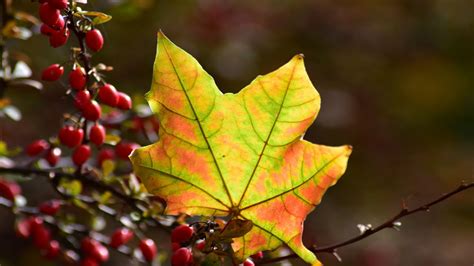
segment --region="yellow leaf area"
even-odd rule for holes
[[[324,193],[344,173],[351,150],[350,146],[331,147],[313,144],[302,139],[305,132],[315,119],[320,107],[320,97],[306,73],[302,55],[295,56],[286,64],[272,73],[258,77],[237,94],[223,94],[217,87],[213,79],[192,56],[174,44],[160,32],[158,36],[158,46],[155,62],[152,88],[146,95],[148,102],[161,123],[158,142],[136,150],[130,157],[136,174],[141,178],[149,192],[167,200],[166,214],[175,215],[182,213],[190,215],[224,216],[253,221],[253,227],[245,236],[234,239],[232,246],[240,261],[261,250],[272,250],[285,243],[306,262],[315,265],[321,265],[314,254],[302,244],[303,223],[306,217],[321,200]]]

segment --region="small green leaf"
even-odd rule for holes
[[[80,194],[82,190],[82,184],[80,181],[76,180],[61,179],[60,183],[60,187],[63,188],[66,192],[68,194],[72,196],[76,196]]]
[[[102,171],[104,176],[107,177],[111,175],[114,171],[116,167],[116,163],[112,160],[106,160],[102,162]]]
[[[115,135],[107,134],[104,141],[107,144],[112,145],[116,145],[121,140],[120,136]]]
[[[92,23],[95,25],[97,25],[105,23],[111,20],[112,18],[113,17],[109,15],[101,12],[93,11],[83,11],[75,13],[76,16],[81,16],[81,15],[89,17],[92,17]]]

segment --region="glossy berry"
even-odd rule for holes
[[[21,219],[17,221],[15,225],[15,231],[17,236],[25,239],[29,238],[31,235],[31,227],[30,220],[28,219]]]
[[[55,81],[59,79],[64,73],[64,69],[61,65],[57,64],[52,64],[45,69],[43,70],[41,79],[45,81]]]
[[[53,7],[57,9],[61,9],[60,10],[67,8],[68,4],[68,0],[49,0],[48,3]]]
[[[82,260],[80,265],[83,266],[99,266],[99,264],[95,259],[90,257],[86,257],[86,258]]]
[[[92,50],[96,52],[102,49],[104,42],[103,36],[102,35],[100,31],[96,29],[95,29],[88,31],[86,34],[85,41],[88,47]]]
[[[56,147],[49,149],[45,157],[45,158],[48,163],[50,167],[55,167],[57,164],[60,158],[61,153],[62,153],[60,148]]]
[[[127,228],[119,228],[112,234],[110,242],[110,246],[113,248],[118,248],[118,247],[123,245],[130,241],[133,237],[134,235],[132,231]]]
[[[78,166],[80,166],[84,164],[89,158],[91,154],[91,150],[89,146],[90,145],[82,144],[84,145],[80,145],[73,153],[72,158],[74,164]]]
[[[104,246],[96,240],[89,237],[87,237],[82,240],[81,245],[81,249],[88,257],[93,259],[98,262],[103,262],[107,261],[109,257],[109,253],[106,247]]]
[[[186,242],[190,240],[194,233],[194,228],[187,225],[179,225],[179,226],[173,229],[171,233],[171,240],[172,242],[181,243]]]
[[[119,98],[118,93],[114,86],[110,84],[105,84],[105,85],[99,88],[98,97],[99,101],[105,104],[110,106],[115,107],[118,103]]]
[[[90,256],[94,258],[99,262],[104,262],[108,260],[109,258],[109,252],[107,248],[106,247],[99,243],[100,244],[96,245],[90,254]]]
[[[246,259],[243,264],[243,266],[254,266],[255,265],[253,261],[249,259]]]
[[[132,102],[130,96],[122,92],[118,92],[118,99],[117,106],[118,108],[123,110],[127,110],[131,109],[132,105]]]
[[[33,216],[28,219],[28,220],[30,224],[31,232],[35,232],[37,230],[42,227],[44,227],[43,223],[43,219],[41,217]]]
[[[72,126],[68,125],[60,129],[58,136],[61,143],[70,148],[76,147],[81,144],[84,134],[83,130],[80,128],[75,128]]]
[[[139,145],[135,143],[131,143],[122,141],[123,142],[119,142],[115,147],[115,153],[119,159],[128,160],[128,156],[132,153],[133,150],[139,147]]]
[[[51,200],[41,203],[39,207],[40,212],[47,215],[53,216],[57,214],[61,207],[61,201],[53,199],[54,200]]]
[[[80,90],[84,89],[87,80],[86,77],[84,70],[80,67],[76,67],[73,71],[70,72],[69,77],[69,82],[71,87],[76,90]]]
[[[51,24],[51,28],[57,31],[64,29],[65,23],[64,17],[60,16],[56,23],[52,25]]]
[[[98,146],[102,145],[104,143],[106,134],[105,129],[102,125],[98,124],[96,124],[92,126],[90,130],[89,138],[91,142]]]
[[[60,11],[57,9],[53,7],[47,2],[42,4],[41,4],[39,8],[39,16],[41,20],[41,21],[50,26],[52,26],[56,24],[60,16]]]
[[[251,254],[251,258],[255,260],[259,260],[263,258],[263,253],[264,252],[260,251],[256,253],[252,255]]]
[[[21,187],[16,183],[12,181],[2,180],[0,178],[0,197],[6,198],[7,199],[11,201],[13,201],[17,195],[21,194]]]
[[[26,148],[26,151],[27,155],[31,156],[35,156],[45,151],[49,148],[49,143],[46,141],[41,139],[33,142]]]
[[[203,241],[197,242],[195,246],[196,248],[197,249],[202,251],[203,250],[204,250],[206,243],[204,240]]]
[[[139,246],[140,249],[145,259],[146,260],[150,262],[151,260],[152,262],[155,257],[157,252],[157,248],[155,242],[151,239],[144,239],[140,241]]]
[[[46,248],[45,255],[44,253],[44,257],[50,260],[57,258],[60,252],[60,246],[58,241],[54,240],[50,241]]]
[[[51,232],[43,225],[42,225],[35,227],[35,229],[33,231],[33,242],[35,246],[41,249],[46,249],[49,244],[49,243],[51,240]]]
[[[52,34],[57,31],[46,24],[43,23],[40,28],[41,35],[42,34],[48,36],[52,35]]]
[[[69,29],[65,28],[64,29],[57,31],[53,32],[50,36],[49,38],[49,42],[51,47],[56,48],[64,45],[65,44],[66,44],[70,34]]]
[[[99,167],[102,167],[102,163],[106,160],[112,160],[115,158],[115,154],[113,149],[107,148],[100,150],[97,157],[97,163]]]
[[[193,259],[193,258],[191,250],[185,247],[179,249],[174,252],[171,258],[171,262],[172,266],[188,266],[192,265]]]
[[[82,115],[88,120],[92,121],[96,121],[100,118],[102,111],[100,105],[95,101],[93,100],[91,101],[83,107],[82,111]]]
[[[81,90],[77,92],[74,98],[74,104],[79,110],[83,110],[83,109],[86,105],[90,103],[91,98],[90,94],[88,90]]]

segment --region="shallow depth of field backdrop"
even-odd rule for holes
[[[337,242],[357,233],[357,223],[377,224],[398,211],[402,198],[408,199],[409,206],[434,197],[457,186],[462,179],[473,179],[474,169],[474,29],[473,3],[469,0],[396,0],[332,1],[328,0],[232,1],[202,0],[198,1],[102,0],[89,2],[97,10],[112,14],[113,20],[101,28],[105,38],[104,50],[93,58],[116,68],[106,78],[118,88],[140,98],[150,87],[156,43],[156,33],[160,28],[177,44],[193,54],[214,78],[223,92],[237,92],[257,75],[267,73],[286,63],[295,53],[304,53],[308,73],[322,96],[322,108],[319,116],[305,136],[309,141],[329,145],[352,144],[354,148],[347,171],[339,183],[328,191],[322,203],[308,218],[305,225],[305,240],[323,245]],[[420,213],[403,220],[402,232],[387,230],[338,251],[343,260],[340,264],[333,257],[324,253],[318,256],[328,265],[470,265],[474,264],[474,197],[470,191],[437,206],[428,214]],[[0,140],[23,147],[35,138],[54,134],[60,126],[62,112],[71,107],[58,100],[64,92],[57,83],[47,83],[42,94],[32,90],[7,91],[23,112],[24,120],[18,123],[5,119],[1,121]],[[0,209],[0,265],[40,265],[38,251],[14,236],[12,216]],[[67,61],[67,48],[51,49],[46,39],[37,36],[27,41],[9,42],[10,47],[31,56],[30,64],[38,80],[41,69],[53,63]],[[24,192],[38,199],[54,195],[48,186],[38,187],[30,184]],[[14,7],[36,13],[37,4],[26,0],[14,0]],[[156,239],[160,249],[169,249],[169,239]],[[106,265],[125,265],[125,258],[118,255],[118,260],[112,260]]]

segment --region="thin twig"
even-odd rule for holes
[[[362,240],[378,232],[388,228],[395,228],[399,227],[395,224],[402,218],[411,215],[418,212],[425,211],[429,211],[431,207],[439,203],[448,199],[457,194],[472,188],[474,188],[474,182],[467,183],[463,183],[453,190],[438,197],[426,203],[422,204],[415,208],[411,209],[405,206],[395,215],[389,219],[385,222],[377,226],[372,228],[368,228],[361,234],[338,243],[330,245],[319,247],[314,247],[309,249],[315,253],[328,253],[337,254],[337,249],[354,243]],[[262,260],[256,263],[258,265],[268,264],[294,258],[298,258],[297,254],[293,253],[285,256]]]
[[[93,176],[85,174],[75,173],[67,173],[57,170],[46,170],[30,168],[22,168],[18,167],[10,168],[6,168],[0,167],[0,173],[6,173],[19,174],[25,176],[31,175],[35,175],[44,176],[52,179],[57,176],[65,178],[74,179],[80,181],[87,186],[92,187],[97,190],[101,192],[110,192],[113,196],[117,198],[123,202],[132,209],[141,213],[147,210],[148,203],[144,201],[125,194],[120,191],[114,187],[97,180]],[[167,232],[169,232],[169,228],[162,225],[159,220],[152,217],[148,218],[153,221],[155,225],[161,228]]]

